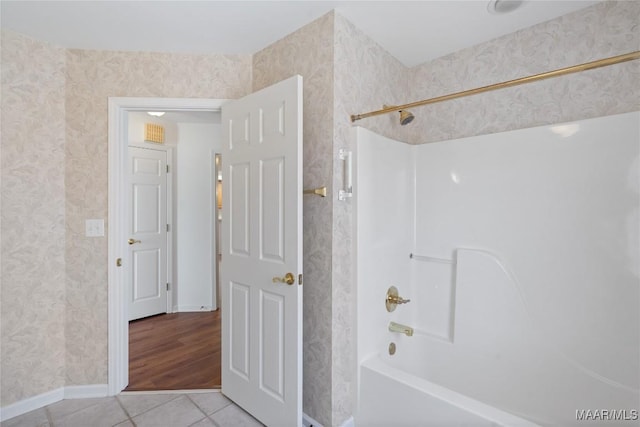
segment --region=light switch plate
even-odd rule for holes
[[[104,219],[88,219],[85,221],[86,231],[86,237],[104,237]]]

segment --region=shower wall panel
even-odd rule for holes
[[[414,147],[376,134],[358,126],[354,131],[357,135],[357,145],[354,187],[356,204],[357,230],[357,270],[358,354],[358,363],[378,352],[387,342],[386,330],[390,321],[410,321],[396,316],[410,313],[405,306],[398,307],[393,314],[386,311],[385,296],[389,286],[396,286],[403,297],[410,298],[411,275],[409,253],[413,243],[413,228],[414,180],[412,154]]]
[[[568,425],[575,421],[575,410],[604,408],[637,411],[640,378],[639,235],[640,186],[639,181],[640,113],[637,112],[416,146],[416,254],[456,260],[453,345],[435,345],[429,361],[440,368],[432,372],[437,383],[543,424]],[[416,288],[433,285],[433,278],[420,276],[415,281]],[[548,390],[562,390],[557,396],[549,395]],[[413,325],[428,330],[430,325]]]

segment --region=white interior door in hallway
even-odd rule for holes
[[[302,419],[302,273],[302,77],[296,76],[265,89],[224,105],[222,109],[223,141],[222,148],[224,192],[223,201],[221,286],[222,300],[222,392],[266,425],[284,427],[301,425]]]
[[[129,299],[128,310],[130,320],[167,312],[167,279],[168,275],[167,242],[167,155],[165,151],[134,147],[128,148],[128,168],[129,210],[130,214],[129,227],[128,280]]]

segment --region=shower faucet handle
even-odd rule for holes
[[[395,286],[391,286],[387,291],[385,303],[387,311],[390,312],[394,311],[397,305],[401,304],[405,304],[411,301],[408,299],[404,299],[399,296],[397,288]]]
[[[391,302],[397,304],[404,304],[410,302],[410,299],[404,299],[398,296],[391,296],[387,299]]]

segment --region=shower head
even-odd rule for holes
[[[404,125],[408,124],[413,121],[414,117],[414,116],[410,111],[406,110],[397,110],[400,114],[400,124],[404,126]],[[389,109],[394,107],[395,106],[383,105],[384,110],[385,109]]]
[[[400,115],[400,124],[402,125],[406,125],[414,120],[414,116],[410,111],[406,110],[401,110],[399,111]]]

